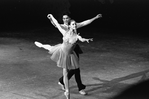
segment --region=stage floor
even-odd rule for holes
[[[79,43],[84,53],[80,55],[80,63],[82,82],[88,87],[85,89],[89,94],[85,96],[79,95],[78,90],[73,76],[70,81],[71,99],[108,99],[118,94],[130,85],[143,80],[148,79],[149,65],[149,43],[142,41],[123,38],[118,38],[114,39],[104,39],[96,40],[90,43]],[[21,39],[15,38],[8,38],[4,37],[0,39],[0,99],[65,99],[64,93],[61,88],[58,84],[58,80],[62,75],[62,69],[56,66],[56,63],[50,60],[50,56],[46,50],[39,48],[34,45],[34,40]],[[49,43],[54,41],[48,41]],[[40,43],[40,39],[38,39]]]

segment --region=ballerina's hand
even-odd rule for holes
[[[53,14],[49,14],[47,16],[49,17]]]
[[[36,41],[35,42],[34,41],[35,45],[41,48],[42,46],[42,44]]]
[[[93,41],[93,38],[88,39],[91,41]]]
[[[98,18],[102,17],[102,14],[99,14],[95,17]]]
[[[86,39],[87,43],[89,43],[89,40],[92,41],[93,41],[93,38],[90,39]]]
[[[48,14],[47,16],[51,21],[51,18],[52,14]]]

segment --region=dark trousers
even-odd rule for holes
[[[68,71],[68,76],[67,74],[68,77],[68,81],[74,74],[75,78],[75,79],[77,83],[78,89],[79,91],[86,88],[87,87],[83,84],[82,83],[80,73],[80,68],[75,69],[69,70]],[[82,54],[83,52],[78,44],[77,43],[74,49],[75,52],[79,59],[79,54]],[[64,85],[63,79],[63,75],[59,80],[60,83]]]
[[[79,91],[83,89],[85,89],[86,86],[82,84],[80,73],[80,68],[78,68],[76,69],[68,70],[68,81],[74,74],[75,78],[75,79],[77,83],[78,89]],[[63,79],[63,75],[59,80],[60,83],[64,85]]]

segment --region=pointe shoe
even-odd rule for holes
[[[64,85],[59,82],[57,83],[61,86],[62,90],[66,91],[65,90],[65,89]]]
[[[65,91],[64,94],[66,97],[66,99],[70,99],[70,95],[68,91]]]
[[[41,48],[42,46],[42,44],[36,41],[35,40],[34,44],[39,47]]]

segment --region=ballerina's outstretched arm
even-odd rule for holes
[[[49,19],[53,26],[55,26],[57,29],[57,27],[50,16],[50,14],[48,14],[47,17]]]
[[[78,40],[82,41],[80,42],[85,42],[85,41],[89,43],[89,39],[91,41],[93,41],[93,38],[88,38],[90,39],[83,38],[79,35],[77,36]]]
[[[62,34],[64,36],[66,32],[60,25],[56,19],[54,18],[52,14],[48,14],[48,18],[50,18],[52,22],[52,24],[54,24]]]
[[[34,42],[37,47],[42,48],[43,48],[50,51],[51,47],[51,46],[47,44],[43,44],[39,42],[36,41]]]

